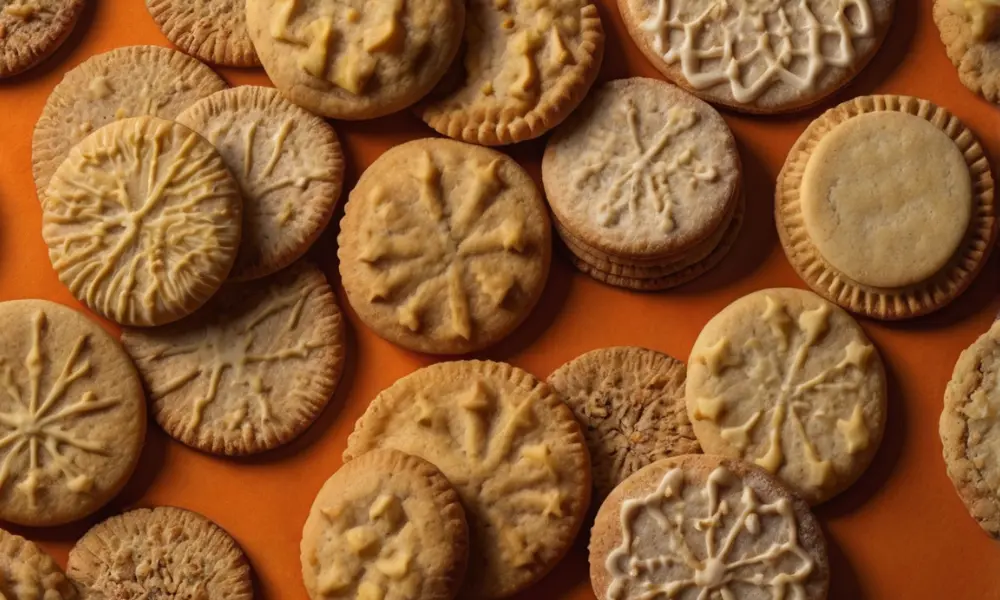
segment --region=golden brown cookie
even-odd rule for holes
[[[226,279],[235,259],[240,241],[242,200],[238,185],[211,144],[195,132],[179,124],[153,117],[137,117],[112,123],[89,136],[73,149],[54,175],[42,201],[43,237],[49,248],[49,257],[60,279],[81,302],[107,318],[124,325],[145,326],[165,324],[190,314],[210,298]]]
[[[172,0],[146,0],[146,6],[154,20],[170,42],[184,52],[204,62],[217,65],[239,67],[253,67],[261,65],[247,30],[245,3],[238,0],[198,0],[194,1]]]
[[[601,507],[590,536],[590,579],[597,598],[609,600],[638,600],[658,598],[723,599],[767,599],[826,600],[830,577],[825,540],[819,523],[805,503],[762,470],[742,462],[715,456],[690,455],[661,460],[640,470],[615,489]]]
[[[194,104],[176,118],[177,122],[194,130],[213,144],[240,185],[244,197],[242,243],[229,279],[244,280],[266,276],[287,266],[302,256],[325,229],[340,197],[344,167],[343,155],[336,133],[327,122],[284,99],[274,88],[241,86],[219,92]]]
[[[595,80],[603,58],[605,37],[597,7],[589,0],[469,0],[463,53],[441,84],[416,110],[423,120],[440,133],[459,140],[486,145],[503,145],[536,138],[558,125],[578,106]]]
[[[404,109],[426,95],[447,71],[459,48],[465,19],[465,6],[463,0],[248,0],[246,9],[249,32],[264,68],[275,85],[292,101],[315,113],[338,119],[371,119]]]
[[[463,583],[468,558],[469,532],[458,494],[440,471],[425,460],[393,450],[375,449],[346,464],[327,480],[314,501],[304,528],[301,546],[303,578],[309,597],[315,600],[370,600],[400,598],[427,600],[452,600]]]
[[[75,311],[42,299],[0,302],[0,427],[0,520],[31,526],[49,526],[67,523],[90,515],[111,500],[127,482],[138,462],[146,433],[146,407],[142,387],[134,368],[120,345],[99,326]]]
[[[549,387],[524,371],[503,363],[467,361],[439,363],[419,370],[397,381],[374,399],[351,433],[343,459],[348,462],[375,448],[391,448],[423,458],[439,468],[459,492],[470,525],[470,566],[460,597],[464,600],[487,600],[508,596],[539,581],[568,551],[584,519],[591,495],[590,461],[582,433],[570,410]]]
[[[532,179],[515,161],[499,152],[450,140],[423,139],[396,146],[384,154],[367,169],[349,197],[339,239],[340,272],[348,299],[362,321],[382,337],[407,348],[433,354],[460,354],[482,349],[505,337],[524,320],[536,304],[544,288],[551,260],[551,233],[547,210]]]
[[[55,52],[69,36],[79,19],[85,5],[85,0],[0,0],[0,79],[18,74],[38,64]]]
[[[157,598],[187,598],[203,600],[253,600],[251,568],[235,540],[220,527],[203,516],[180,508],[157,507],[152,509],[137,509],[110,518],[94,526],[78,541],[69,554],[67,573],[77,584],[85,598],[97,600],[141,600]]]
[[[153,416],[170,436],[201,451],[227,455],[244,455],[264,451],[288,442],[306,430],[326,406],[339,383],[344,361],[344,327],[335,296],[321,271],[308,263],[299,263],[268,278],[241,284],[228,284],[203,307],[189,317],[163,327],[124,330],[122,340],[149,391]]]
[[[226,83],[208,67],[195,59],[170,49],[152,46],[132,46],[120,48],[91,57],[68,72],[50,95],[35,127],[32,142],[32,166],[36,188],[40,196],[45,190],[52,175],[65,159],[73,147],[94,131],[114,121],[129,117],[149,115],[172,119],[194,102],[226,87]]]
[[[782,245],[795,270],[813,290],[850,311],[888,320],[916,317],[942,308],[965,290],[986,262],[996,236],[994,182],[984,151],[975,137],[953,114],[925,100],[900,96],[867,96],[848,101],[814,121],[793,147],[781,172],[776,191],[776,221]]]
[[[78,596],[77,591],[54,560],[33,543],[19,536],[0,529],[0,598],[11,600],[76,600]]]
[[[1000,103],[1000,2],[996,0],[935,0],[933,7],[933,17],[949,57],[958,70],[962,84],[993,102]]]
[[[639,347],[613,347],[590,351],[566,363],[550,375],[547,382],[573,411],[582,428],[591,456],[596,498],[603,499],[616,486],[638,469],[666,457],[700,452],[686,409],[684,395],[685,365],[665,354]]]
[[[697,439],[705,452],[753,462],[778,477],[810,504],[819,504],[849,487],[868,467],[882,439],[886,416],[886,376],[880,357],[860,326],[845,312],[810,292],[792,289],[768,289],[745,296],[724,309],[705,326],[694,345],[688,365],[685,400]]]

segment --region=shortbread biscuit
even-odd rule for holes
[[[469,532],[458,494],[440,471],[425,460],[393,450],[375,449],[346,464],[327,480],[314,501],[303,531],[301,557],[304,584],[312,600],[351,600],[405,598],[425,600],[450,600],[456,596],[463,582],[468,558]]]
[[[261,65],[247,30],[245,2],[238,0],[204,0],[196,2],[188,2],[181,0],[146,0],[147,9],[168,40],[185,53],[210,64],[238,67],[253,67]]]
[[[559,124],[577,107],[595,80],[603,58],[605,38],[597,7],[589,0],[469,0],[463,53],[441,84],[416,110],[422,119],[440,133],[459,140],[487,145],[503,145],[536,138]]]
[[[327,122],[284,99],[274,88],[241,86],[219,92],[193,105],[178,116],[175,121],[196,131],[213,144],[240,185],[244,197],[242,243],[229,279],[242,280],[263,277],[284,268],[302,256],[325,229],[340,197],[344,167],[343,157],[336,133]]]
[[[42,232],[53,265],[60,279],[81,302],[102,315],[123,325],[144,326],[165,324],[192,313],[217,291],[231,270],[240,242],[242,200],[238,185],[211,144],[195,132],[179,124],[153,117],[137,117],[112,123],[89,136],[73,149],[54,175],[42,201]]]
[[[370,119],[398,111],[411,105],[427,94],[445,74],[459,49],[465,18],[465,3],[461,0],[248,0],[246,8],[249,33],[264,67],[272,81],[290,100],[315,113],[338,119]]]
[[[146,433],[146,405],[141,384],[132,363],[116,341],[99,326],[75,311],[43,299],[0,302],[0,387],[5,391],[0,396],[0,520],[31,526],[51,526],[70,522],[92,514],[115,496],[127,482],[139,460]]]
[[[849,487],[869,465],[881,441],[886,419],[886,377],[880,356],[859,325],[847,313],[810,292],[791,289],[773,289],[756,292],[737,300],[709,321],[694,344],[688,364],[686,403],[697,439],[705,452],[753,462],[781,479],[810,504],[819,504]]]
[[[405,143],[386,152],[366,170],[348,200],[339,238],[340,271],[347,297],[362,321],[382,337],[412,350],[438,354],[459,354],[479,350],[506,336],[528,316],[544,289],[551,258],[551,232],[547,210],[531,177],[512,159],[495,151],[449,140],[427,139]]]
[[[55,561],[35,544],[19,536],[0,529],[0,598],[12,600],[75,600],[79,597],[75,588]]]
[[[935,0],[933,7],[933,17],[949,57],[958,70],[961,81],[971,90],[980,94],[990,101],[1000,103],[1000,2],[996,0]]]
[[[0,79],[18,74],[38,64],[55,52],[69,36],[79,19],[87,0],[3,0],[0,4]]]
[[[460,597],[465,600],[485,600],[506,597],[537,582],[566,554],[577,534],[589,503],[592,486],[589,455],[580,428],[571,411],[549,387],[524,371],[502,363],[471,361],[441,363],[426,367],[396,382],[373,400],[351,434],[343,459],[348,462],[375,448],[391,448],[423,458],[439,468],[459,492],[469,522],[471,542],[469,568]]]

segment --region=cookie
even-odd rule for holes
[[[233,265],[240,242],[242,200],[239,188],[212,144],[187,127],[155,117],[137,117],[114,122],[91,134],[73,149],[53,177],[42,199],[42,235],[49,249],[49,258],[61,281],[82,302],[96,312],[123,325],[141,326],[162,325],[192,313],[219,289]]]
[[[581,430],[569,409],[549,387],[524,371],[503,363],[469,361],[439,363],[419,370],[397,381],[373,400],[349,437],[344,459],[347,463],[376,448],[391,448],[425,459],[438,467],[459,492],[470,528],[470,558],[467,576],[459,597],[468,600],[487,600],[509,596],[539,581],[568,551],[582,523],[590,498],[592,484],[589,456]]]
[[[101,327],[69,308],[42,300],[19,300],[0,303],[0,387],[4,392],[0,397],[0,520],[30,526],[52,526],[71,522],[92,514],[112,499],[123,487],[138,464],[146,433],[146,406],[141,383],[125,352]]]
[[[272,88],[242,86],[218,92],[194,104],[177,117],[176,121],[196,131],[213,144],[240,185],[244,197],[242,243],[229,279],[242,280],[263,277],[284,268],[302,256],[325,229],[339,200],[344,172],[344,161],[337,135],[328,123],[288,101]]]
[[[605,35],[595,3],[588,0],[469,0],[463,52],[451,72],[430,96],[416,107],[417,114],[430,126],[442,134],[459,140],[486,145],[504,145],[539,137],[559,124],[579,105],[595,80],[603,58]]]
[[[803,109],[816,104],[846,85],[875,55],[890,28],[896,0],[772,0],[764,3],[747,1],[717,3],[712,0],[620,0],[618,4],[628,32],[641,51],[665,77],[708,101],[748,113],[780,113]]]
[[[77,591],[54,560],[33,543],[19,536],[0,529],[0,598],[15,600],[76,600],[78,596]]]
[[[593,479],[597,498],[602,499],[616,486],[637,470],[660,459],[675,455],[699,453],[700,449],[687,414],[684,396],[685,365],[665,354],[639,347],[613,347],[590,351],[566,363],[549,376],[548,383],[571,409],[582,427],[592,461]]]
[[[994,182],[985,153],[974,135],[953,114],[925,100],[900,96],[870,96],[857,98],[832,109],[811,124],[792,149],[777,181],[775,214],[780,240],[793,267],[813,290],[850,311],[881,319],[891,320],[918,317],[944,307],[963,292],[984,266],[996,237]]]
[[[379,117],[407,108],[427,94],[444,75],[459,49],[465,16],[465,3],[460,0],[248,0],[246,10],[249,33],[268,76],[287,98],[312,112],[331,118],[355,120]]]
[[[77,584],[87,598],[134,600],[158,598],[198,598],[202,600],[253,600],[251,569],[236,541],[220,527],[203,516],[180,508],[158,507],[152,509],[137,509],[110,518],[92,527],[75,545],[69,554],[67,573]]]
[[[395,450],[377,449],[362,455],[344,466],[327,480],[314,501],[304,528],[301,546],[303,577],[309,597],[315,600],[344,599],[418,598],[422,600],[450,600],[455,597],[463,581],[468,558],[468,527],[458,494],[437,468],[424,460]]]
[[[719,457],[694,455],[665,459],[641,469],[613,491],[601,507],[590,538],[590,574],[594,593],[602,600],[637,600],[641,598],[741,599],[792,598],[799,600],[826,600],[830,576],[825,540],[820,525],[805,503],[762,470],[742,462]]]
[[[261,65],[247,30],[245,3],[235,0],[211,0],[199,2],[186,2],[175,0],[146,0],[147,9],[168,40],[182,51],[204,62],[221,66],[244,67],[253,67]]]
[[[772,289],[755,292],[734,302],[709,321],[696,340],[689,360],[685,394],[688,413],[703,451],[753,463],[774,474],[810,504],[819,504],[849,487],[869,465],[881,441],[886,420],[886,377],[880,356],[859,325],[847,313],[810,292],[791,289]]]
[[[384,154],[366,170],[348,200],[339,238],[340,271],[347,297],[360,319],[380,336],[409,349],[436,354],[462,354],[485,348],[509,334],[526,318],[542,294],[551,262],[551,233],[548,214],[540,194],[530,176],[513,159],[492,150],[448,140],[423,139],[396,146]]]
[[[187,445],[206,452],[228,455],[244,455],[264,451],[289,442],[308,428],[325,407],[337,387],[344,365],[344,327],[335,296],[321,271],[308,263],[299,263],[268,278],[248,283],[226,285],[201,309],[189,317],[163,327],[124,330],[122,340],[127,352],[131,355],[150,394],[152,415],[169,435]]]
[[[996,0],[935,0],[933,7],[933,17],[950,59],[958,70],[961,81],[967,87],[992,102],[1000,103],[1000,3]]]
[[[120,48],[91,57],[68,72],[50,95],[34,130],[32,142],[32,167],[36,188],[40,196],[48,186],[49,180],[73,147],[94,131],[114,121],[129,117],[148,115],[172,119],[194,102],[227,87],[225,82],[209,68],[197,60],[170,49],[152,46],[133,46]]]
[[[83,11],[85,0],[3,0],[0,4],[0,79],[18,74],[31,68],[50,56],[63,44],[75,27]]]

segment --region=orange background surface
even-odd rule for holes
[[[959,353],[989,326],[1000,307],[998,252],[969,291],[950,307],[930,317],[899,325],[861,321],[883,355],[891,379],[887,434],[872,467],[851,490],[816,509],[827,534],[832,565],[832,599],[1000,599],[1000,548],[970,519],[945,473],[937,427],[943,392]],[[299,545],[301,529],[316,491],[341,463],[340,455],[355,421],[378,391],[433,359],[405,351],[379,339],[357,321],[340,289],[337,294],[350,319],[348,364],[338,392],[314,427],[289,446],[251,459],[229,460],[199,453],[170,440],[153,424],[137,474],[118,498],[97,515],[76,525],[50,530],[14,530],[40,543],[63,564],[72,542],[97,520],[131,507],[170,504],[201,512],[229,530],[248,553],[257,577],[259,598],[306,599],[300,576]],[[685,360],[702,325],[726,305],[750,291],[777,286],[806,287],[795,275],[779,246],[772,215],[775,178],[792,143],[821,109],[788,118],[752,118],[725,114],[736,135],[745,169],[748,209],[745,227],[731,255],[711,274],[672,292],[642,295],[607,287],[575,272],[563,255],[557,256],[542,302],[519,332],[480,357],[512,362],[543,378],[562,363],[589,349],[613,345],[645,345]],[[55,277],[40,234],[40,212],[31,177],[30,147],[32,130],[50,91],[67,70],[94,54],[130,44],[167,44],[140,0],[92,0],[76,32],[59,54],[35,70],[0,85],[0,299],[47,298],[82,309]],[[857,95],[879,93],[919,95],[949,108],[979,135],[996,167],[1000,154],[1000,110],[963,88],[946,56],[931,17],[931,0],[899,0],[896,19],[884,48],[865,72],[823,107]],[[346,189],[350,189],[360,172],[390,146],[433,133],[412,115],[403,114],[370,122],[335,123],[349,161]],[[601,79],[657,74],[629,40],[613,0],[600,0],[608,41]],[[542,583],[520,595],[521,599],[590,600],[585,531],[568,557]],[[334,244],[335,223],[310,253],[339,287]],[[506,149],[538,179],[543,143],[533,142]],[[231,84],[268,84],[262,70],[222,70]]]

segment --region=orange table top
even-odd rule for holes
[[[861,323],[880,349],[888,369],[891,392],[886,436],[873,465],[853,488],[817,510],[829,539],[833,599],[1000,599],[1000,549],[969,517],[946,475],[937,428],[943,393],[958,354],[987,328],[1000,308],[1000,254],[996,254],[972,288],[950,307],[932,316],[904,324]],[[336,396],[316,424],[301,438],[286,447],[252,459],[229,460],[202,454],[176,443],[152,426],[137,474],[113,504],[85,522],[53,530],[14,530],[39,542],[62,562],[75,539],[98,520],[129,507],[169,504],[202,512],[231,532],[247,552],[257,575],[261,599],[306,599],[300,576],[299,545],[301,529],[316,491],[341,464],[340,456],[356,419],[379,390],[432,359],[397,348],[365,329],[349,309],[341,289],[338,294],[351,322],[347,370]],[[685,360],[702,324],[731,301],[754,290],[778,286],[803,287],[780,249],[772,215],[775,178],[793,142],[822,108],[792,117],[762,119],[725,114],[737,137],[745,169],[748,206],[746,224],[734,250],[719,268],[693,283],[668,293],[636,294],[601,285],[574,271],[565,257],[557,256],[542,302],[520,331],[480,357],[511,362],[542,377],[585,350],[612,345],[645,345]],[[31,72],[0,84],[0,288],[0,299],[46,298],[80,308],[52,271],[40,233],[40,212],[31,177],[30,147],[32,130],[50,91],[68,69],[95,54],[132,43],[168,45],[139,0],[92,0],[75,34],[53,59]],[[896,20],[883,49],[868,68],[824,107],[857,95],[883,93],[921,96],[948,108],[976,132],[1000,167],[1000,110],[965,89],[946,56],[930,14],[932,0],[899,0]],[[334,124],[348,154],[348,190],[362,170],[390,146],[433,133],[412,115],[403,114],[368,122]],[[657,75],[628,37],[613,0],[598,1],[609,39],[601,79]],[[518,599],[592,600],[587,573],[585,533],[571,553],[543,582]],[[337,283],[334,224],[311,253]],[[507,148],[540,181],[541,142]],[[232,84],[269,84],[262,70],[222,70]]]

